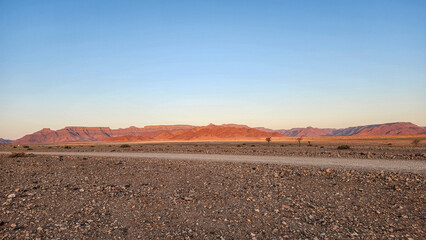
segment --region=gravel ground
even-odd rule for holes
[[[220,162],[251,163],[263,163],[285,165],[295,166],[312,167],[355,169],[394,171],[399,171],[419,173],[426,173],[426,161],[418,160],[397,160],[375,159],[337,158],[294,157],[284,156],[261,156],[239,155],[209,154],[196,154],[174,153],[157,153],[135,152],[50,152],[35,152],[31,151],[26,153],[13,153],[17,154],[48,155],[59,156],[96,157],[108,157],[121,158],[125,157],[130,158],[150,158],[172,160],[182,160]],[[0,154],[12,154],[9,152],[0,152]]]
[[[294,167],[270,164],[201,162],[173,160],[119,158],[34,156],[11,158],[1,154],[0,159],[0,205],[0,239],[241,239],[422,239],[425,235],[425,174]]]
[[[300,148],[297,144],[282,143],[276,142],[268,145],[264,142],[231,142],[225,143],[215,142],[209,143],[204,142],[200,143],[148,143],[128,144],[124,143],[120,144],[90,144],[78,145],[74,144],[66,145],[33,145],[25,146],[0,145],[0,151],[15,151],[13,152],[25,151],[29,149],[36,151],[69,151],[74,152],[78,151],[89,152],[136,152],[159,153],[192,153],[215,154],[256,155],[279,156],[314,157],[329,158],[347,158],[370,159],[390,159],[413,160],[426,160],[426,146],[422,145],[417,147],[409,146],[390,146],[386,144],[370,144],[366,142],[362,144],[350,144],[350,149],[342,150],[337,150],[338,146],[346,143],[336,144],[324,144],[320,145],[315,143],[308,147],[305,142]],[[127,145],[131,147],[119,147],[122,145]]]

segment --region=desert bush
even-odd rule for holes
[[[237,145],[237,147],[241,147],[241,145]]]
[[[302,141],[304,136],[301,136],[297,138],[297,141],[300,148],[301,145],[301,141]]]
[[[419,144],[421,140],[419,139],[414,139],[412,142],[413,145],[416,146]]]
[[[31,148],[27,148],[27,150],[34,150]]]
[[[119,147],[123,148],[128,148],[132,147],[128,144],[124,144]]]
[[[337,149],[342,150],[350,149],[350,146],[348,145],[339,145],[337,148]]]
[[[268,144],[271,142],[271,137],[269,137],[265,139]]]
[[[69,146],[64,146],[65,149],[71,149],[71,147]]]
[[[24,157],[27,155],[23,152],[17,152],[19,153],[14,152],[16,153],[12,153],[9,155],[7,156],[10,158]]]
[[[23,148],[29,148],[29,146],[25,145],[24,144]]]

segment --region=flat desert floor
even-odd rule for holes
[[[343,158],[374,159],[391,159],[418,160],[426,160],[426,140],[421,140],[417,147],[412,145],[412,138],[368,138],[364,139],[354,138],[345,138],[336,137],[332,138],[310,138],[303,140],[300,147],[294,137],[284,141],[267,143],[265,141],[249,142],[240,141],[220,142],[160,142],[154,143],[150,142],[142,143],[89,143],[81,144],[77,143],[69,144],[43,145],[0,145],[0,151],[17,152],[37,151],[42,152],[48,151],[53,152],[63,151],[74,152],[132,152],[155,153],[183,153],[241,155],[282,156],[298,157]],[[348,145],[351,149],[337,149],[342,145]]]
[[[0,154],[0,239],[260,239],[422,239],[425,235],[426,178],[424,173],[309,167],[260,163],[243,163],[192,161],[145,158],[78,156],[45,156],[28,154],[22,157],[10,157],[6,154]],[[11,146],[1,146],[0,151],[28,152],[34,151],[107,152],[156,152],[296,156],[355,158],[425,160],[425,150],[424,146],[353,145],[347,150],[337,150],[337,144],[316,144],[300,147],[293,143],[204,143],[173,143],[125,144],[48,145]]]

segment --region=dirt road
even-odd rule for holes
[[[51,155],[74,156],[107,157],[146,158],[153,158],[175,160],[209,161],[220,162],[260,163],[278,164],[296,166],[312,166],[328,168],[362,169],[371,170],[400,171],[407,172],[426,173],[426,162],[424,161],[389,160],[369,159],[360,159],[328,158],[297,157],[275,156],[256,156],[203,154],[184,154],[162,153],[138,153],[116,152],[26,152],[38,155]],[[0,153],[5,154],[10,152],[0,152]]]

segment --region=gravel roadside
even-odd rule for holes
[[[130,158],[152,158],[176,160],[206,161],[221,162],[255,163],[265,163],[298,166],[311,166],[329,168],[363,169],[368,170],[402,171],[411,172],[426,173],[426,161],[406,160],[391,160],[369,159],[363,159],[327,158],[301,157],[271,156],[258,156],[236,155],[210,154],[184,154],[162,153],[109,152],[28,152],[29,154],[42,155],[81,156],[101,157]],[[0,154],[9,154],[9,152],[0,152]]]
[[[301,239],[422,239],[425,235],[425,187],[426,179],[424,174],[320,168],[316,167],[294,167],[272,164],[190,161],[141,158],[131,158],[67,156],[34,156],[11,158],[0,154],[0,235],[5,239]]]

